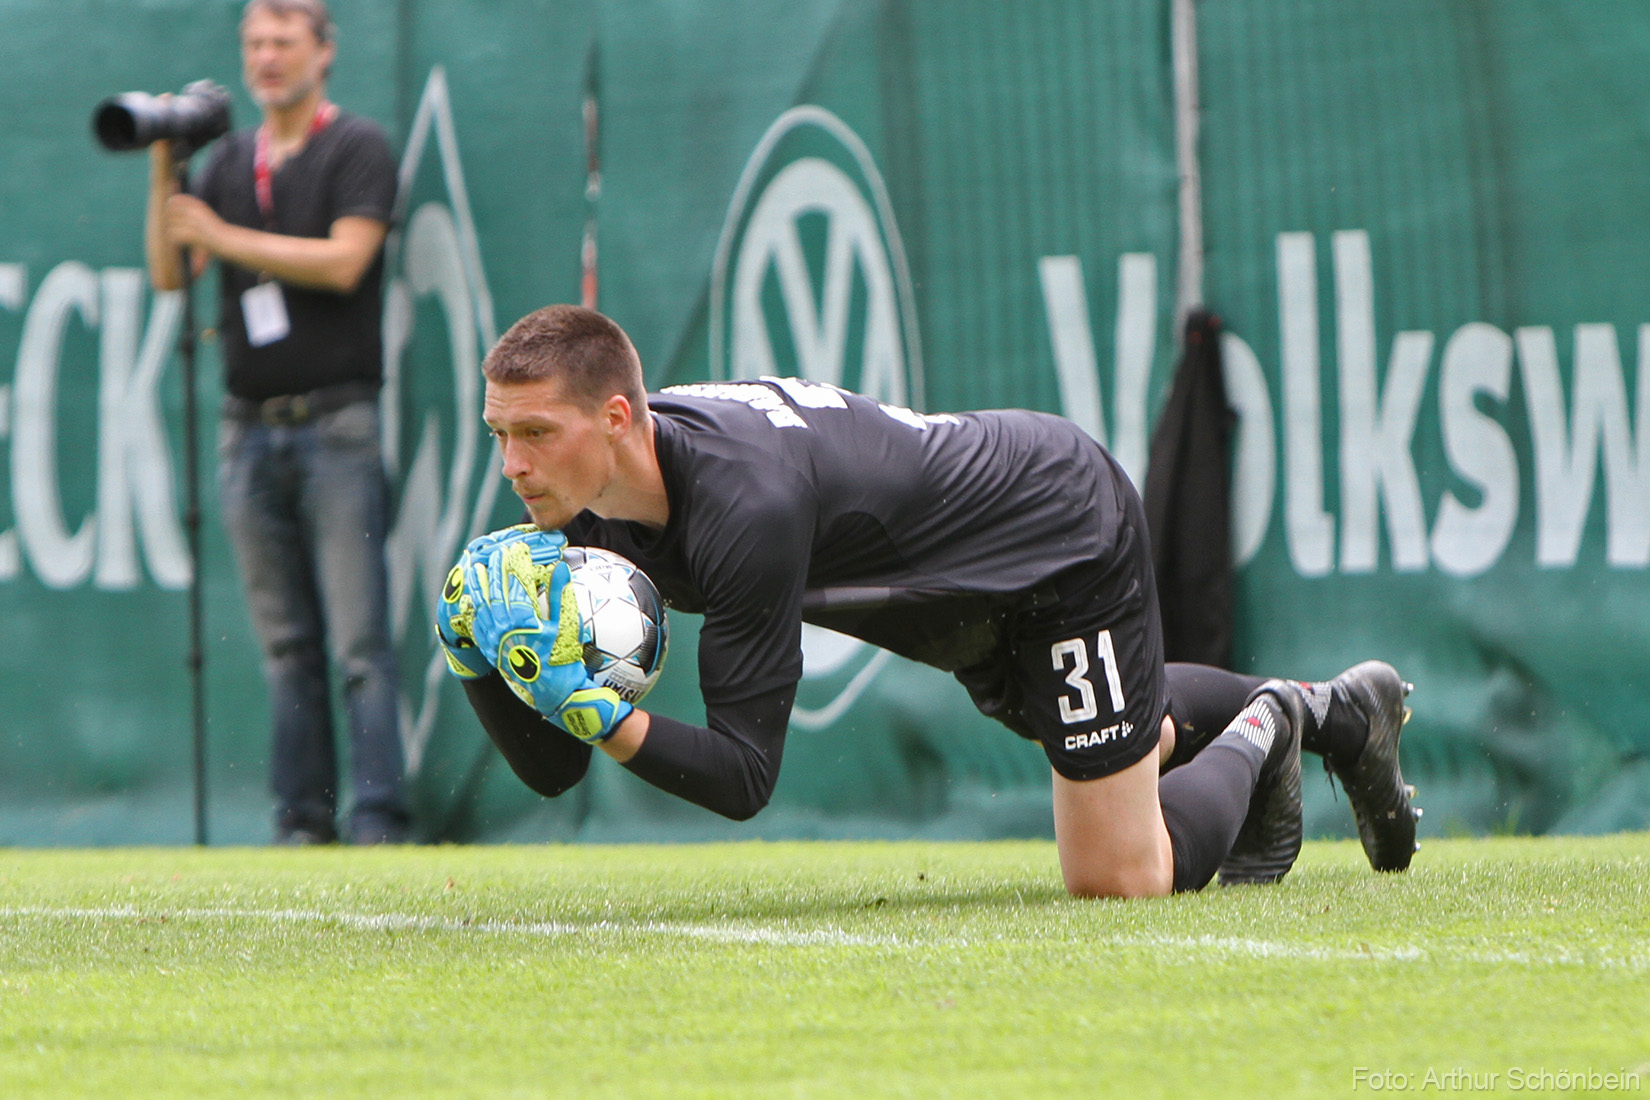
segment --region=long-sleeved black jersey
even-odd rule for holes
[[[1096,443],[1070,422],[1048,414],[1013,410],[922,416],[831,387],[792,379],[676,386],[651,399],[657,453],[672,513],[662,534],[634,523],[581,515],[565,531],[571,543],[605,546],[631,558],[653,579],[672,607],[705,616],[699,642],[701,687],[710,707],[797,682],[801,674],[800,623],[823,625],[949,671],[979,658],[979,639],[962,626],[1011,595],[1033,589],[1073,565],[1106,557],[1112,530],[1114,468]]]
[[[564,531],[571,544],[607,547],[637,562],[675,610],[704,615],[699,641],[699,674],[709,730],[652,716],[653,728],[631,768],[658,785],[734,817],[767,801],[802,664],[800,629],[804,621],[836,630],[951,672],[987,659],[998,644],[1003,611],[1075,565],[1104,563],[1117,552],[1121,471],[1095,442],[1064,418],[1019,409],[924,416],[825,385],[791,378],[675,386],[648,399],[671,516],[664,530],[582,513]],[[538,790],[564,789],[568,777],[523,777]]]

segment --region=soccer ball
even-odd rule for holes
[[[664,665],[668,646],[668,620],[663,600],[654,584],[634,563],[614,552],[594,547],[567,546],[562,554],[571,572],[570,587],[592,639],[584,646],[584,663],[597,684],[612,688],[620,697],[632,703],[639,702],[656,683]]]

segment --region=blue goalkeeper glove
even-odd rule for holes
[[[521,523],[502,528],[482,535],[474,539],[467,545],[466,553],[483,561],[487,554],[497,547],[513,542],[527,540],[532,536],[545,533],[535,523]]]
[[[465,589],[464,576],[469,556],[467,551],[451,569],[444,583],[436,616],[436,634],[445,656],[450,673],[462,680],[476,679],[493,671],[492,666],[475,642],[473,634],[474,600]]]
[[[473,636],[480,651],[492,662],[516,695],[561,728],[588,744],[606,741],[634,708],[613,691],[594,682],[583,662],[584,643],[589,640],[574,597],[566,590],[571,574],[561,555],[567,540],[558,532],[535,531],[494,545],[481,559],[471,554],[465,568],[464,586],[474,599]]]
[[[482,535],[472,541],[450,571],[444,583],[436,616],[436,633],[452,675],[464,680],[480,678],[494,670],[492,664],[475,642],[472,627],[475,609],[474,599],[465,588],[466,565],[473,557],[482,559],[496,547],[524,539],[539,530],[534,524],[523,523]]]

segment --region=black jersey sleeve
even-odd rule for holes
[[[794,684],[708,710],[708,727],[699,727],[649,712],[650,727],[640,749],[625,766],[650,784],[733,820],[747,820],[767,805],[778,776],[788,720],[795,696]]]
[[[483,728],[517,776],[534,791],[547,797],[560,795],[582,779],[588,768],[593,748],[553,725],[514,694],[497,672],[478,679],[463,681],[465,693]]]
[[[733,820],[747,820],[767,805],[779,773],[788,719],[795,695],[794,686],[775,690],[711,711],[706,728],[649,713],[650,728],[641,748],[625,767],[650,784]],[[486,732],[517,776],[532,790],[549,798],[560,795],[580,781],[588,771],[593,749],[557,728],[515,696],[498,674],[464,682],[465,693]]]
[[[719,515],[696,517],[701,531],[688,548],[695,575],[701,578],[704,604],[698,651],[701,692],[708,708],[715,708],[788,686],[794,689],[802,674],[801,632],[802,610],[814,526],[811,509],[798,506],[798,490],[773,484],[753,487],[725,501]]]

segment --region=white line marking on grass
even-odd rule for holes
[[[795,930],[740,923],[626,922],[606,920],[583,923],[559,921],[466,920],[388,913],[354,913],[307,909],[258,909],[218,907],[147,910],[129,906],[87,907],[0,907],[0,919],[31,919],[101,921],[216,921],[247,920],[274,923],[336,925],[357,930],[468,933],[553,939],[582,936],[633,936],[698,939],[713,942],[784,947],[897,947],[915,949],[967,947],[971,942],[1003,942],[989,937],[910,938],[853,934],[833,928]],[[1404,964],[1464,963],[1496,966],[1557,967],[1642,972],[1650,968],[1650,955],[1635,954],[1621,957],[1590,951],[1549,953],[1455,948],[1449,944],[1333,947],[1239,937],[1141,934],[1092,939],[1092,946],[1277,960],[1327,962],[1365,961]]]
[[[1401,963],[1456,962],[1491,965],[1514,965],[1530,967],[1569,966],[1597,969],[1624,969],[1635,972],[1650,969],[1650,956],[1640,955],[1616,957],[1600,953],[1571,953],[1542,954],[1524,951],[1456,950],[1447,945],[1375,947],[1362,944],[1356,947],[1332,948],[1274,941],[1208,935],[1191,937],[1145,935],[1110,941],[1119,944],[1127,942],[1147,947],[1187,951],[1199,951],[1264,959],[1270,958],[1312,961],[1365,961]]]
[[[1422,961],[1428,954],[1420,948],[1409,946],[1376,949],[1367,947],[1338,949],[1283,942],[1208,935],[1184,937],[1146,935],[1127,939],[1142,946],[1250,957],[1316,961],[1343,961],[1351,959],[1404,962]]]
[[[548,938],[594,935],[640,935],[699,939],[716,942],[794,947],[807,946],[893,946],[901,943],[897,938],[855,935],[836,929],[789,930],[737,924],[699,924],[664,922],[629,923],[602,920],[585,924],[555,921],[531,922],[484,920],[460,920],[397,914],[360,914],[307,909],[186,908],[146,910],[125,906],[95,908],[25,907],[0,907],[0,919],[15,918],[100,921],[221,920],[259,920],[274,923],[334,924],[362,930],[468,932]]]

